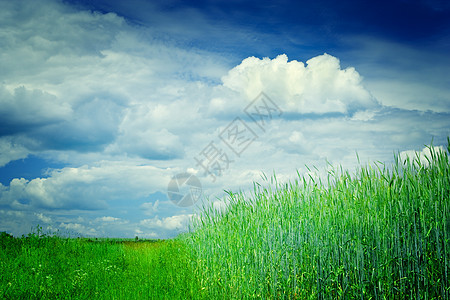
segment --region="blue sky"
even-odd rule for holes
[[[200,180],[204,196],[217,208],[224,207],[223,190],[251,190],[253,181],[262,181],[261,175],[275,172],[280,182],[296,179],[297,173],[320,177],[327,173],[327,164],[352,169],[357,165],[356,152],[363,164],[378,161],[391,163],[395,152],[410,155],[415,150],[425,155],[424,146],[433,140],[435,146],[445,146],[450,129],[450,4],[445,0],[389,1],[277,1],[231,1],[209,0],[192,2],[135,0],[131,1],[0,1],[0,230],[17,235],[25,234],[39,224],[45,230],[75,236],[168,238],[185,231],[196,207],[179,207],[168,199],[167,188],[172,176],[182,173],[193,174]],[[216,173],[204,172],[205,159],[216,153]],[[255,118],[255,112],[264,112],[265,117]],[[318,167],[310,172],[305,165]],[[246,131],[242,137],[232,134]]]

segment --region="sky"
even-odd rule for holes
[[[252,191],[254,181],[265,185],[274,173],[281,183],[303,176],[323,176],[331,168],[355,169],[359,164],[393,163],[394,154],[411,155],[417,150],[424,158],[429,144],[446,149],[450,128],[450,5],[447,0],[335,1],[261,1],[207,0],[193,2],[132,0],[128,1],[0,0],[0,230],[19,236],[41,226],[44,232],[76,237],[170,238],[188,230],[189,220],[206,204],[222,209],[226,204],[225,191]]]

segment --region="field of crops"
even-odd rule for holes
[[[193,234],[188,238],[203,279],[202,287],[216,296],[271,298],[324,299],[449,299],[450,291],[449,276],[450,254],[450,173],[448,153],[430,148],[432,157],[425,163],[418,160],[402,162],[397,158],[397,163],[390,168],[380,165],[361,167],[354,176],[343,170],[330,171],[327,182],[315,182],[311,179],[303,178],[290,184],[278,185],[272,178],[273,188],[265,188],[255,185],[254,197],[248,198],[230,193],[230,206],[222,213],[207,208],[192,225]]]
[[[272,177],[263,185],[256,184],[252,198],[229,192],[227,209],[219,211],[207,206],[192,220],[189,233],[169,241],[128,241],[72,239],[34,234],[18,239],[2,234],[0,253],[0,299],[47,299],[62,298],[133,299],[148,298],[185,299],[189,298],[208,299],[394,299],[450,299],[450,166],[448,152],[431,151],[432,155],[425,164],[419,160],[399,161],[389,167],[379,164],[363,166],[354,174],[341,170],[331,170],[325,182],[301,177],[295,182],[279,184]]]

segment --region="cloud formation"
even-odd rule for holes
[[[114,13],[103,13],[80,10],[58,1],[45,0],[38,4],[21,1],[0,3],[0,16],[3,28],[0,37],[5,43],[1,44],[0,64],[2,68],[0,75],[0,138],[20,134],[25,152],[53,150],[61,151],[72,150],[79,152],[98,152],[108,147],[110,154],[126,154],[153,159],[166,159],[180,157],[183,153],[183,146],[174,124],[180,124],[179,116],[187,116],[185,108],[195,110],[198,106],[194,103],[199,97],[192,95],[191,102],[181,99],[185,104],[176,106],[173,102],[185,97],[185,89],[192,89],[200,79],[208,81],[218,78],[223,66],[220,56],[206,53],[200,50],[181,49],[168,42],[158,40],[139,30]],[[161,113],[164,109],[172,115],[161,123]],[[1,163],[6,164],[10,155],[2,154]],[[10,139],[1,144],[12,144]]]
[[[28,156],[29,152],[23,144],[21,143],[20,138],[11,137],[10,135],[6,137],[0,137],[0,167],[2,167],[11,161],[17,160]]]
[[[288,57],[283,54],[273,59],[250,57],[243,60],[241,64],[229,71],[227,75],[222,78],[224,85],[248,99],[253,99],[263,90],[267,95],[272,95],[284,111],[305,114],[312,113],[316,114],[337,113],[347,114],[363,109],[371,109],[377,107],[378,103],[362,84],[362,78],[354,68],[341,69],[340,63],[337,58],[327,54],[320,55],[309,60],[305,64],[296,60],[288,61]]]
[[[8,187],[0,186],[0,203],[15,209],[24,210],[40,208],[53,209],[81,209],[86,210],[107,209],[109,201],[117,199],[129,201],[147,196],[156,190],[164,190],[166,183],[170,180],[169,173],[162,169],[150,166],[137,166],[133,164],[127,164],[123,161],[119,162],[104,161],[92,166],[83,166],[76,168],[67,167],[59,170],[53,170],[48,178],[37,178],[30,180],[19,178],[13,179]]]
[[[321,167],[326,162],[351,168],[356,164],[356,150],[363,162],[375,160],[391,161],[393,150],[414,149],[436,136],[436,143],[441,144],[450,127],[447,88],[440,89],[441,100],[431,106],[420,98],[426,96],[425,89],[410,104],[411,97],[405,93],[399,106],[393,92],[380,101],[374,97],[357,69],[342,65],[354,65],[352,60],[343,60],[328,54],[315,56],[304,53],[321,53],[325,51],[297,49],[296,55],[311,58],[305,62],[289,58],[278,48],[258,58],[241,52],[226,56],[215,47],[198,48],[189,39],[204,39],[200,44],[210,44],[209,36],[236,46],[235,36],[237,31],[241,41],[247,41],[250,35],[257,39],[239,47],[260,50],[262,41],[275,36],[235,27],[208,26],[212,21],[197,9],[181,8],[170,15],[170,10],[164,11],[157,23],[162,4],[147,4],[150,9],[139,12],[143,18],[154,16],[147,27],[115,14],[92,11],[59,1],[45,0],[38,2],[0,1],[0,149],[0,168],[9,162],[30,156],[58,163],[58,168],[42,172],[42,176],[19,176],[0,186],[0,226],[17,234],[29,232],[31,225],[43,224],[52,230],[66,230],[85,235],[114,235],[148,237],[169,237],[185,229],[193,209],[176,207],[166,196],[167,185],[173,175],[190,170],[201,179],[204,193],[222,207],[224,202],[218,200],[224,189],[236,191],[250,189],[253,181],[261,181],[260,173],[274,174],[283,182],[296,177],[296,171],[307,174],[304,165]],[[236,117],[242,117],[257,134],[257,139],[237,158],[218,136]],[[264,131],[246,119],[244,109],[260,92],[266,93],[283,111],[282,116],[269,121]],[[193,159],[212,141],[234,161],[214,183]],[[180,16],[190,10],[189,16],[198,16],[187,32],[180,29],[185,21]],[[398,90],[407,89],[409,81],[387,79]],[[178,20],[161,35],[159,30],[169,24],[174,15]],[[299,42],[298,36],[291,36],[289,40]],[[225,34],[217,36],[217,27]],[[440,68],[434,66],[428,74]],[[374,54],[366,49],[366,56]],[[412,87],[410,94],[417,94]]]
[[[37,89],[33,90],[29,90],[22,86],[15,88],[11,94],[5,87],[0,85],[0,135],[11,135],[19,132],[30,131],[33,127],[46,125],[60,121],[71,115],[71,106],[67,103],[60,103],[56,96],[50,94]]]
[[[174,230],[181,230],[186,229],[187,225],[189,221],[193,214],[185,214],[181,215],[176,215],[159,219],[158,215],[151,219],[143,219],[139,224],[145,228],[155,229]]]

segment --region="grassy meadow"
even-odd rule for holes
[[[174,240],[162,241],[142,241],[106,239],[100,240],[63,238],[55,236],[42,236],[34,233],[16,240],[3,234],[0,251],[0,299],[179,299],[191,294],[198,288],[191,285],[192,281],[186,246],[178,241]]]
[[[342,169],[328,171],[328,178],[323,181],[302,177],[293,182],[281,184],[274,178],[269,179],[266,185],[255,184],[253,195],[249,197],[229,192],[227,208],[222,210],[206,207],[192,220],[189,233],[172,240],[160,241],[133,241],[74,239],[52,236],[41,236],[38,232],[18,239],[3,233],[0,244],[0,298],[7,299],[280,299],[450,299],[450,164],[447,152],[436,152],[431,148],[432,156],[425,164],[418,158],[403,162],[397,156],[395,165],[387,166],[380,163],[360,167],[354,175]]]

